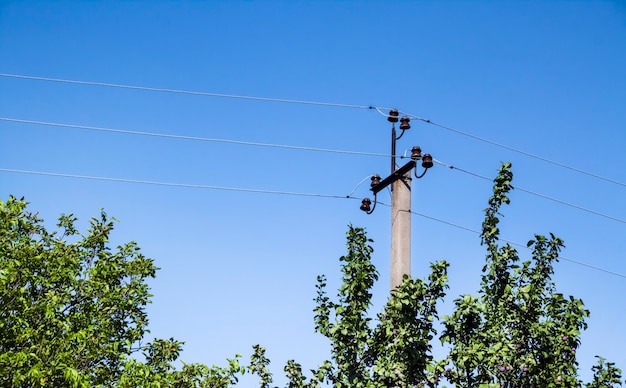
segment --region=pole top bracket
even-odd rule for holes
[[[377,184],[371,187],[370,190],[375,194],[376,194],[392,183],[401,178],[408,172],[412,170],[416,165],[416,161],[411,160],[403,166],[395,170],[392,174],[381,181]]]

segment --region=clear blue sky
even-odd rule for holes
[[[612,219],[516,190],[502,224],[502,237],[523,244],[536,233],[554,233],[566,241],[565,257],[626,275],[626,207],[623,201],[626,191],[626,6],[619,1],[559,2],[337,2],[325,1],[89,2],[5,1],[0,2],[0,73],[251,96],[395,108],[460,130],[617,181],[601,180],[416,120],[397,146],[403,151],[417,145],[440,161],[492,178],[502,160],[513,162],[516,186],[618,219]],[[83,226],[102,208],[121,220],[113,236],[114,244],[135,240],[161,269],[152,286],[154,297],[149,309],[152,336],[186,340],[183,361],[214,364],[238,352],[249,355],[252,344],[265,345],[279,383],[285,361],[292,357],[310,369],[328,357],[328,343],[312,329],[316,275],[327,274],[332,295],[340,280],[338,257],[343,254],[347,224],[366,227],[375,245],[374,261],[381,273],[371,314],[379,312],[389,292],[390,209],[381,205],[369,216],[358,210],[359,200],[163,186],[0,172],[0,197],[25,196],[51,227],[59,213],[75,212]],[[0,121],[0,168],[124,179],[345,196],[367,175],[389,173],[389,158],[140,136]],[[374,110],[165,93],[4,77],[0,77],[0,117],[170,134],[388,154],[390,127],[385,118]],[[626,278],[562,260],[556,267],[555,279],[560,291],[583,299],[591,314],[579,356],[585,379],[597,353],[626,368]],[[485,253],[477,234],[415,214],[412,218],[412,273],[425,277],[429,262],[444,258],[451,263],[448,300],[478,290]],[[490,182],[437,165],[412,187],[413,211],[478,231],[491,189]],[[358,198],[369,196],[367,181],[353,195]],[[440,307],[443,314],[450,311],[451,302]],[[388,194],[382,192],[381,201],[390,203]]]

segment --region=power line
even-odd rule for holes
[[[253,146],[268,147],[308,151],[368,156],[385,157],[389,157],[392,155],[375,153],[331,149],[289,145],[270,143],[265,143],[235,140],[178,135],[164,133],[148,132],[81,125],[40,121],[21,119],[0,117],[0,121],[67,128],[91,130],[96,131],[113,133],[134,135],[167,138],[183,140],[213,142]],[[577,205],[555,198],[520,187],[514,186],[517,190],[574,208],[602,217],[626,224],[625,220]],[[488,181],[492,181],[492,179],[455,166],[450,165],[435,159],[433,159],[435,163]],[[352,194],[363,182],[362,182],[353,190]],[[395,157],[404,158],[402,154]]]
[[[93,176],[48,172],[12,169],[0,168],[0,172],[36,175],[57,177],[92,180],[141,184],[175,187],[206,189],[244,192],[272,194],[311,197],[333,198],[356,199],[356,198],[348,196],[295,192],[246,188],[230,187],[207,185],[178,183],[130,179]]]
[[[0,73],[1,77],[24,79],[62,83],[96,86],[157,92],[172,93],[203,96],[262,101],[270,102],[287,103],[345,108],[362,109],[376,109],[376,107],[368,105],[359,105],[312,101],[264,97],[241,95],[207,92],[151,87],[111,83],[75,80],[45,77]],[[390,109],[388,108],[379,108],[382,109]]]
[[[565,257],[566,256],[559,255],[558,258],[575,264],[583,266],[613,275],[623,278],[626,278],[626,275],[603,268],[596,266],[583,262]],[[468,231],[481,235],[481,232],[476,230],[453,223],[439,219],[423,214],[412,211],[410,213],[432,220],[448,225]],[[501,240],[505,242],[515,246],[522,247],[526,249],[530,249],[527,245],[516,242],[509,240],[503,239]]]
[[[381,110],[390,110],[390,108],[378,107],[371,105],[360,105],[300,100],[229,94],[161,88],[100,82],[75,80],[56,78],[24,75],[4,73],[0,73],[0,77],[34,80],[62,83],[97,86],[158,92],[173,93],[204,96],[262,101],[311,105],[346,108],[376,110],[384,116],[389,116]],[[404,112],[399,112],[411,118],[448,130],[461,135],[499,147],[548,163],[580,173],[585,175],[621,186],[626,188],[626,183],[590,172],[510,146],[469,133],[437,122]]]
[[[349,195],[334,195],[271,190],[231,187],[208,185],[177,183],[130,179],[71,174],[48,172],[25,170],[0,168],[0,172],[45,176],[102,181],[141,184],[162,186],[218,190],[267,194],[309,197],[340,199],[360,199]],[[414,211],[411,211],[412,214],[435,221],[457,228],[474,233],[480,234],[481,232],[477,230]],[[563,260],[620,277],[626,278],[626,275],[585,263],[580,261],[559,256]],[[501,240],[511,244],[527,248],[525,245],[507,240]],[[379,205],[390,207],[389,204],[378,202]]]
[[[410,211],[410,213],[418,216],[450,226],[467,231],[480,235],[481,233],[480,231],[451,222],[421,213],[414,211]],[[583,266],[623,278],[626,278],[626,275],[600,267],[596,266],[560,255],[559,254],[558,258],[575,264]],[[526,249],[530,249],[527,245],[505,239],[500,239],[501,241],[517,246],[522,247]],[[384,203],[378,202],[379,205],[387,206],[390,207],[391,205]]]
[[[542,198],[565,205],[586,212],[622,223],[626,224],[626,220],[609,215],[574,204],[536,192],[514,185],[513,184],[513,188],[520,191]],[[435,159],[433,159],[434,162],[450,169],[459,171],[469,175],[483,179],[489,181],[494,181],[493,180],[485,176],[444,163]]]
[[[100,127],[60,123],[20,119],[0,117],[0,121],[49,126],[77,129],[82,129],[105,132],[145,136],[186,140],[225,143],[254,146],[279,148],[310,151],[345,154],[384,157],[389,157],[389,154],[383,154],[355,151],[341,150],[289,145],[234,140],[191,136],[168,134],[164,133],[148,132]]]
[[[598,179],[621,186],[626,187],[626,183],[610,178],[606,177],[584,170],[550,159],[525,151],[472,134],[452,127],[435,122],[429,119],[421,118],[417,116],[402,112],[412,119],[414,119],[448,130],[461,135],[505,149],[551,164],[564,168]]]

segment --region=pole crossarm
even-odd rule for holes
[[[371,187],[370,189],[375,195],[389,185],[402,178],[405,174],[413,169],[416,165],[416,161],[412,160],[403,166],[394,171],[392,174],[381,181],[377,184]]]

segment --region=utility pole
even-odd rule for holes
[[[394,109],[389,112],[388,121],[392,123],[391,140],[391,175],[382,180],[377,173],[371,177],[371,190],[374,195],[374,205],[371,207],[372,201],[368,198],[363,199],[360,209],[370,214],[374,211],[377,200],[377,194],[386,187],[391,185],[392,194],[391,247],[391,291],[402,283],[405,274],[410,276],[411,260],[411,190],[412,172],[417,179],[424,176],[427,170],[433,166],[432,156],[428,153],[422,156],[420,147],[414,146],[411,151],[411,161],[400,167],[396,167],[396,141],[400,139],[406,130],[410,129],[409,118],[405,116],[398,120],[399,112]],[[419,175],[414,171],[418,160],[422,160],[423,173]],[[400,120],[401,135],[397,136],[395,125]]]
[[[392,215],[391,226],[391,288],[392,290],[402,283],[404,273],[410,276],[411,270],[411,215],[410,211],[411,207],[411,171],[409,171],[397,179],[392,185],[392,202],[391,211]]]

